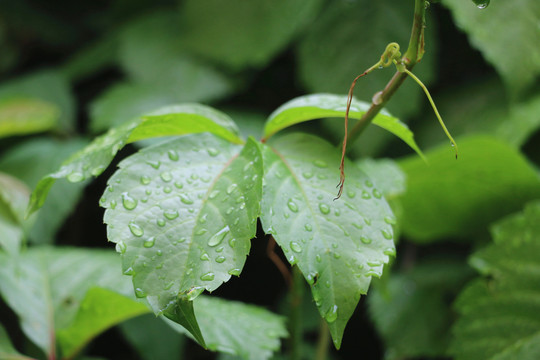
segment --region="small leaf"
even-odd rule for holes
[[[92,176],[97,176],[105,170],[119,150],[129,143],[140,140],[153,137],[204,132],[211,132],[232,142],[242,143],[235,124],[229,117],[218,111],[199,104],[186,104],[175,106],[165,107],[146,116],[132,121],[110,130],[105,134],[97,138],[88,146],[68,159],[59,170],[42,178],[32,194],[27,213],[31,214],[42,206],[51,187],[57,179],[66,178],[72,182],[80,182]]]
[[[89,341],[109,328],[129,318],[134,317],[149,311],[148,307],[132,299],[110,290],[94,287],[96,288],[90,288],[81,302],[79,310],[74,319],[68,327],[57,331],[58,340],[64,358],[73,358]]]
[[[277,132],[287,127],[306,121],[329,117],[338,118],[342,122],[346,113],[347,96],[343,96],[330,94],[313,94],[296,98],[282,105],[271,114],[265,126],[264,137],[268,138]],[[414,141],[413,134],[406,125],[390,115],[384,108],[373,120],[374,124],[390,132],[401,139],[406,143],[423,158],[423,154]],[[349,119],[359,119],[367,112],[370,107],[370,103],[362,102],[353,98],[349,113]]]
[[[278,350],[280,346],[280,338],[286,337],[285,319],[262,308],[238,302],[205,296],[200,296],[194,302],[195,313],[209,349],[213,351],[218,351],[238,356],[243,359],[258,359],[265,360],[270,358],[273,352]],[[184,328],[174,323],[167,321],[174,329],[191,337]]]
[[[38,247],[30,249],[16,258],[0,253],[0,293],[7,304],[16,313],[19,318],[22,330],[31,341],[47,354],[53,354],[56,345],[54,335],[58,329],[69,327],[75,316],[85,295],[90,287],[103,287],[128,296],[132,294],[131,287],[127,278],[122,276],[115,257],[110,251],[102,251],[86,249],[78,249]],[[105,323],[109,320],[101,318]]]
[[[179,300],[193,300],[204,290],[213,291],[233,275],[239,276],[250,248],[250,239],[255,236],[261,191],[262,171],[262,160],[257,144],[250,138],[243,149],[211,134],[193,134],[143,149],[120,163],[120,168],[109,180],[109,185],[100,202],[106,209],[104,220],[107,224],[108,239],[117,244],[117,249],[122,255],[124,273],[131,275],[137,297],[147,297],[155,313],[159,314]]]
[[[193,306],[193,301],[182,299],[178,299],[172,306],[166,309],[163,313],[164,316],[173,321],[183,326],[193,337],[195,341],[199,343],[202,347],[207,348],[205,341],[194,313]]]
[[[480,230],[493,221],[522,207],[524,203],[533,199],[540,198],[540,180],[535,170],[519,152],[507,144],[489,136],[473,136],[460,139],[460,158],[456,161],[450,148],[445,144],[429,152],[427,156],[429,166],[417,158],[406,158],[399,163],[407,177],[407,191],[401,199],[403,210],[402,232],[413,240],[419,242],[430,242],[450,237],[460,238]]]
[[[495,224],[492,230],[494,243],[472,255],[470,262],[483,276],[472,282],[460,295],[455,305],[460,316],[454,327],[454,338],[451,348],[451,352],[457,360],[473,359],[477,360],[488,359],[536,359],[540,354],[540,274],[540,261],[538,257],[540,250],[540,202],[535,202],[528,205],[523,212],[511,216]]]
[[[9,136],[30,134],[49,130],[55,127],[59,114],[59,109],[54,105],[37,99],[23,98],[9,98],[0,100],[0,138]]]
[[[321,315],[328,323],[336,348],[340,347],[343,331],[361,296],[367,292],[372,276],[381,276],[383,267],[395,253],[392,228],[393,214],[379,189],[364,173],[352,164],[348,165],[347,181],[341,199],[334,201],[335,186],[339,178],[340,153],[335,147],[314,136],[302,134],[293,134],[279,139],[264,147],[263,155],[265,169],[261,221],[265,232],[274,236],[291,264],[297,264],[312,289],[313,297]]]

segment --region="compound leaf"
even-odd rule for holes
[[[110,163],[118,151],[128,143],[148,138],[162,136],[204,132],[211,132],[232,142],[242,143],[235,123],[226,115],[218,111],[199,104],[186,104],[182,105],[166,107],[159,110],[110,130],[105,134],[97,138],[85,148],[72,156],[55,172],[43,177],[37,185],[31,197],[28,213],[32,213],[42,206],[51,187],[58,178],[66,178],[72,182],[80,182],[92,176],[97,176],[103,172]]]
[[[265,232],[272,235],[281,247],[290,263],[297,265],[310,285],[315,302],[321,315],[328,323],[336,348],[340,347],[343,331],[362,294],[366,294],[372,276],[381,276],[383,267],[395,253],[392,225],[395,219],[389,206],[381,193],[365,174],[351,163],[347,164],[347,178],[342,198],[334,201],[339,173],[340,153],[335,147],[316,137],[304,134],[293,134],[279,139],[264,147],[263,155],[265,169],[261,221]]]
[[[124,273],[131,275],[136,295],[147,298],[156,313],[164,312],[179,300],[192,300],[204,290],[213,291],[233,275],[239,275],[250,249],[250,239],[255,235],[260,203],[262,175],[262,158],[257,144],[250,138],[244,148],[210,134],[192,134],[144,149],[121,162],[118,170],[109,180],[109,185],[100,202],[107,209],[103,220],[108,224],[108,239],[116,243],[117,249],[122,255]]]
[[[264,137],[267,138],[279,131],[287,127],[306,121],[330,117],[343,119],[345,116],[347,100],[347,96],[328,94],[312,94],[296,98],[282,105],[271,114],[265,126],[264,133]],[[373,120],[373,124],[377,125],[393,134],[401,139],[406,143],[422,157],[424,156],[414,140],[414,136],[407,126],[389,113],[383,109]],[[349,113],[349,119],[360,119],[369,109],[371,104],[359,101],[353,98]]]
[[[504,360],[509,359],[537,359],[540,354],[540,273],[540,261],[538,257],[540,250],[540,202],[534,202],[526,207],[524,211],[496,223],[492,230],[494,243],[474,254],[470,262],[483,276],[470,284],[460,295],[455,305],[460,316],[454,327],[454,340],[451,347],[451,352],[458,360],[473,359],[477,360],[488,359]]]

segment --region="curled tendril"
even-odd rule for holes
[[[349,89],[345,115],[345,125],[344,138],[342,146],[342,153],[340,165],[340,181],[336,187],[339,188],[337,196],[333,199],[336,200],[340,198],[344,189],[345,177],[344,164],[346,152],[348,129],[348,123],[349,113],[352,102],[354,88],[358,79],[366,75],[376,69],[381,69],[394,64],[398,72],[405,73],[418,83],[425,93],[435,113],[439,122],[445,133],[450,140],[455,152],[456,160],[458,155],[458,147],[445,125],[429,92],[425,85],[411,72],[406,67],[402,61],[399,43],[392,42],[387,45],[385,50],[381,56],[379,61],[354,79]]]

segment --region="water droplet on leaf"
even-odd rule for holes
[[[338,306],[336,305],[332,305],[328,310],[325,315],[325,318],[328,323],[332,323],[335,322],[338,316]]]
[[[218,257],[214,260],[218,263],[222,263],[227,259],[223,256],[220,256]]]
[[[143,246],[146,248],[150,248],[154,246],[155,242],[155,238],[154,237],[150,237],[150,238],[146,240],[143,242]]]
[[[179,157],[177,152],[176,151],[171,149],[172,150],[168,150],[168,153],[167,153],[170,160],[174,161],[178,161]]]
[[[215,276],[215,274],[211,272],[209,272],[207,273],[202,275],[200,278],[202,281],[210,281],[214,280]]]
[[[330,209],[329,206],[323,203],[319,203],[319,208],[321,212],[322,213],[326,215],[330,213]]]
[[[163,215],[164,215],[165,218],[169,220],[173,220],[177,218],[179,215],[178,211],[176,210],[166,210]]]
[[[122,193],[122,203],[125,209],[128,210],[132,210],[136,208],[138,202],[130,196],[129,196],[127,192],[123,192],[125,193]]]
[[[220,244],[229,232],[229,230],[230,230],[228,226],[226,226],[218,232],[211,237],[208,242],[208,246],[213,247],[214,247]]]
[[[144,234],[144,230],[140,226],[133,222],[129,222],[128,226],[132,234],[138,237],[140,237]]]
[[[127,245],[122,241],[121,241],[116,244],[115,249],[118,253],[123,254],[124,254],[127,249]]]
[[[291,199],[290,198],[287,204],[287,205],[291,211],[296,213],[297,211],[298,213],[298,207],[296,203]]]
[[[142,298],[146,297],[146,292],[140,288],[136,288],[135,290],[135,294],[137,298]]]
[[[302,250],[301,246],[297,243],[295,242],[291,242],[290,244],[290,248],[295,252],[300,253]]]

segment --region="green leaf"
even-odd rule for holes
[[[105,130],[160,107],[175,103],[192,102],[202,102],[206,103],[223,97],[231,92],[233,86],[231,80],[213,68],[189,57],[179,46],[178,37],[179,32],[177,14],[169,12],[165,13],[160,12],[145,16],[126,27],[120,36],[119,59],[124,70],[130,75],[131,81],[114,85],[98,98],[91,106],[91,129],[96,132]]]
[[[59,110],[55,105],[37,99],[23,98],[5,98],[0,100],[0,138],[16,135],[22,135],[35,133],[45,131],[55,127],[57,121],[59,116]]]
[[[0,88],[0,99],[4,100],[7,99],[20,98],[40,100],[48,104],[48,109],[41,105],[41,112],[50,114],[46,117],[52,117],[53,111],[55,112],[55,117],[59,116],[58,123],[58,128],[65,132],[70,132],[74,130],[75,104],[69,85],[65,78],[59,72],[47,70],[38,72],[4,83]],[[55,107],[54,111],[51,106]]]
[[[57,169],[68,154],[72,154],[83,147],[87,142],[77,139],[63,141],[47,138],[34,138],[17,145],[2,154],[0,161],[0,171],[8,173],[25,182],[30,188],[34,188],[43,176]],[[34,243],[54,243],[57,231],[78,202],[82,194],[84,183],[72,184],[61,182],[51,189],[48,198],[41,211],[37,214],[32,224],[27,226],[29,240]]]
[[[237,70],[246,67],[261,67],[268,63],[278,52],[283,50],[294,37],[306,26],[312,21],[322,4],[321,0],[255,1],[231,0],[227,2],[219,0],[208,0],[203,3],[196,0],[183,1],[180,21],[183,31],[180,41],[189,51],[208,58]]]
[[[321,315],[328,323],[336,348],[340,347],[343,331],[361,296],[367,292],[372,276],[380,276],[384,265],[395,252],[392,225],[395,220],[389,206],[379,190],[363,172],[352,164],[347,164],[347,178],[342,197],[334,202],[339,174],[340,152],[333,146],[314,136],[303,134],[293,134],[279,139],[264,147],[263,155],[265,169],[261,221],[265,232],[272,235],[281,247],[290,263],[298,266],[311,287],[313,297]]]
[[[464,282],[470,277],[472,272],[464,262],[446,258],[434,258],[417,263],[412,270],[398,273],[391,275],[387,283],[378,283],[373,285],[373,290],[367,298],[369,312],[377,330],[384,340],[387,360],[395,359],[435,357],[444,357],[450,340],[450,327],[452,323],[453,314],[450,307],[450,301],[461,288]]]
[[[17,179],[6,174],[0,173],[0,245],[8,254],[15,256],[20,250],[24,237],[23,228],[24,210],[29,198],[29,189]]]
[[[146,305],[137,302],[133,299],[119,294],[114,291],[95,287],[97,288],[90,288],[81,302],[79,310],[74,319],[68,327],[60,330],[57,333],[58,340],[63,358],[72,358],[92,339],[109,328],[129,318],[134,317],[149,311]]]
[[[347,96],[327,94],[313,94],[296,98],[286,103],[274,111],[270,116],[265,126],[264,133],[264,137],[267,138],[279,131],[287,127],[306,121],[329,117],[344,118],[346,110]],[[384,108],[373,120],[373,124],[377,125],[395,135],[404,141],[422,157],[423,154],[414,141],[413,134],[406,125],[390,115]],[[353,99],[350,109],[349,116],[350,119],[359,119],[370,109],[370,104]]]
[[[458,0],[444,0],[443,4],[450,9],[457,25],[468,34],[471,44],[481,51],[486,60],[492,64],[504,80],[509,89],[516,95],[524,90],[533,83],[535,78],[540,74],[540,49],[537,45],[540,40],[540,30],[537,20],[540,16],[540,4],[535,0],[518,0],[510,2],[500,1],[480,11],[471,2]]]
[[[141,358],[145,360],[166,359],[181,359],[186,345],[186,337],[175,331],[160,318],[156,318],[153,314],[147,314],[129,320],[119,325],[119,327],[125,337],[133,347]]]
[[[31,214],[42,206],[51,187],[57,179],[66,178],[71,182],[80,182],[92,176],[97,176],[105,170],[119,150],[129,143],[148,138],[154,137],[204,132],[210,132],[236,143],[242,143],[235,123],[226,115],[208,107],[197,104],[186,104],[166,107],[112,129],[105,134],[97,138],[85,148],[72,156],[61,166],[59,170],[42,178],[32,194],[27,213]]]
[[[120,168],[109,180],[109,185],[99,203],[107,209],[103,220],[108,224],[108,239],[117,244],[117,249],[122,255],[124,273],[131,275],[137,296],[146,297],[157,315],[175,304],[179,300],[192,300],[204,290],[213,291],[233,275],[239,275],[250,249],[250,239],[255,236],[261,191],[262,171],[262,160],[257,144],[250,138],[243,149],[211,134],[193,134],[143,149],[120,163]]]
[[[523,212],[509,217],[497,223],[492,229],[494,243],[474,254],[470,261],[484,276],[472,282],[460,295],[455,305],[460,315],[454,327],[454,339],[450,350],[457,360],[472,359],[478,360],[487,359],[505,360],[510,359],[537,359],[540,354],[540,263],[538,256],[540,249],[540,203],[536,202],[527,206]]]
[[[540,179],[536,172],[519,152],[504,142],[488,136],[473,136],[459,139],[460,155],[456,161],[451,147],[445,144],[427,153],[428,165],[419,159],[409,157],[399,162],[407,177],[407,191],[401,199],[403,210],[403,233],[413,240],[419,242],[430,242],[450,237],[462,238],[483,229],[491,222],[522,207],[525,202],[540,197]]]
[[[183,326],[193,338],[197,342],[206,349],[207,347],[203,336],[200,329],[194,312],[193,305],[193,301],[187,300],[187,296],[180,296],[180,298],[171,306],[164,311],[163,314],[165,317]]]
[[[403,53],[408,45],[412,18],[414,13],[414,4],[410,1],[376,0],[378,1],[361,0],[357,1],[332,1],[314,22],[309,32],[300,40],[298,48],[298,59],[300,76],[309,91],[346,94],[354,78],[376,63],[384,51],[386,45],[391,42],[399,42]],[[404,119],[409,117],[419,110],[419,105],[427,102],[421,88],[411,79],[407,79],[388,104],[388,110]],[[393,67],[380,71],[375,71],[358,80],[355,89],[355,97],[369,101],[377,91],[383,90],[395,71]],[[434,78],[434,62],[437,42],[432,40],[435,28],[428,15],[425,31],[427,52],[421,62],[413,70],[426,85]]]
[[[108,251],[81,249],[36,247],[17,257],[11,257],[0,253],[0,293],[7,304],[19,318],[22,330],[32,342],[49,355],[53,353],[56,345],[54,335],[58,329],[69,327],[76,315],[88,289],[97,286],[106,288],[127,296],[132,295],[132,291],[128,278],[122,276],[115,255]],[[101,318],[103,322],[108,323],[109,319]]]
[[[10,340],[9,335],[0,323],[0,358],[4,360],[32,360],[32,358],[24,356],[17,351],[13,346]]]
[[[273,352],[278,350],[280,346],[280,339],[288,335],[284,325],[285,319],[262,308],[251,305],[205,296],[200,296],[194,302],[195,313],[209,349],[239,356],[243,359],[258,359],[265,360],[270,358]],[[185,329],[172,322],[167,321],[174,329],[191,337],[191,334],[187,333]]]

